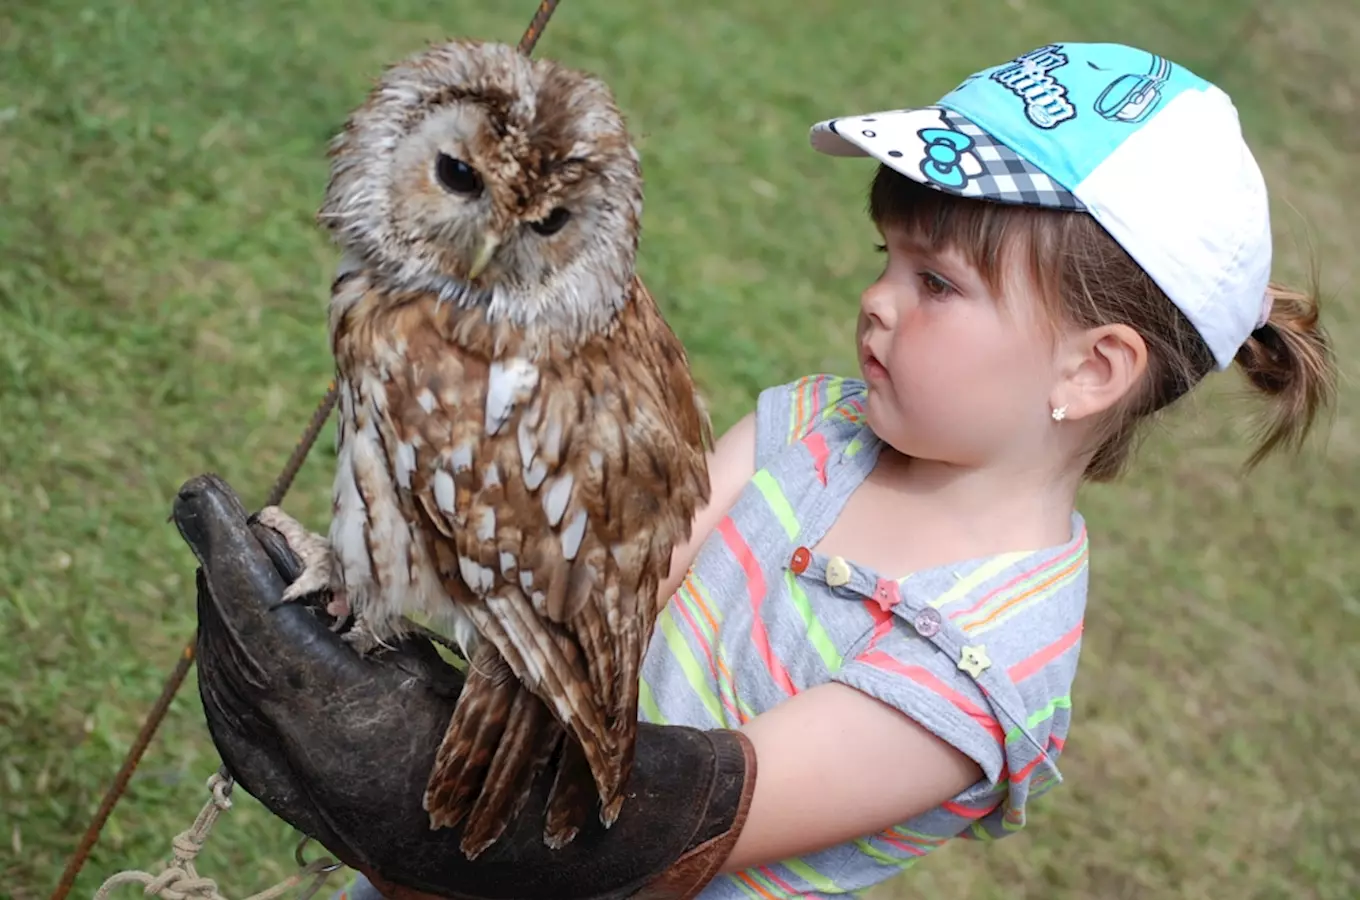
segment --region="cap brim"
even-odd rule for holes
[[[851,121],[849,119],[840,118],[825,120],[814,124],[810,133],[810,140],[814,149],[827,155],[847,157],[863,157],[869,155],[868,151],[861,145],[840,134],[838,130],[839,123]]]
[[[953,111],[937,105],[915,109],[902,109],[826,119],[813,125],[809,138],[814,149],[824,154],[843,157],[871,157],[914,181],[954,194],[1009,203],[1079,210],[1085,206],[1067,189],[975,123]]]

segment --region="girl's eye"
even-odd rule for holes
[[[888,251],[887,245],[883,243],[879,243],[874,245],[875,252],[883,253],[887,253]]]
[[[953,286],[943,279],[931,272],[922,272],[920,275],[925,291],[932,296],[944,296],[953,291]]]

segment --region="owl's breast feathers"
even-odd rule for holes
[[[659,607],[657,594],[675,545],[688,539],[695,509],[708,500],[709,484],[704,453],[710,441],[707,417],[699,405],[683,348],[638,280],[613,329],[566,348],[553,336],[490,326],[480,314],[420,293],[383,297],[362,270],[337,281],[331,338],[342,392],[356,388],[369,402],[352,414],[376,417],[389,480],[447,595],[584,746],[593,770],[605,763],[596,755],[628,747],[636,717],[638,671]]]

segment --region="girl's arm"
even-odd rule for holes
[[[721,871],[731,872],[820,850],[895,826],[955,796],[984,776],[977,763],[896,709],[845,684],[827,683],[800,693],[748,722],[742,729],[755,747],[756,779],[748,819]]]

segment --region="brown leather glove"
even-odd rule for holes
[[[173,519],[198,560],[198,680],[208,728],[225,765],[244,790],[369,879],[393,900],[434,897],[455,900],[623,900],[682,900],[696,896],[725,860],[744,823],[756,775],[752,746],[740,732],[642,724],[626,804],[612,828],[604,829],[594,817],[566,848],[550,851],[541,838],[550,773],[544,772],[523,810],[498,842],[472,863],[457,849],[462,827],[431,831],[421,802],[425,781],[462,684],[462,674],[442,659],[428,640],[415,634],[371,657],[360,657],[330,629],[332,622],[319,605],[278,603],[281,592],[301,568],[278,534],[250,520],[236,495],[221,479],[207,474],[186,482],[175,501]]]

